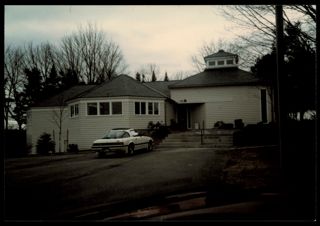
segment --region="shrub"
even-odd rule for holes
[[[152,138],[155,139],[163,139],[169,134],[169,130],[167,126],[163,125],[159,122],[158,121],[155,125],[153,122],[149,122],[148,127],[149,130]]]
[[[69,144],[68,147],[67,152],[74,153],[78,153],[79,151],[78,145],[76,144]]]
[[[223,124],[224,126],[224,122],[222,121],[218,121],[214,124],[214,128],[220,128]]]
[[[242,120],[243,119],[236,119],[234,120],[235,128],[238,129],[243,129],[244,128],[244,124]]]
[[[234,145],[238,146],[253,145],[264,145],[277,144],[278,133],[276,125],[272,123],[266,124],[260,123],[256,123],[258,124],[249,124],[239,131],[235,132],[233,136],[234,140]]]
[[[54,153],[55,151],[55,142],[51,139],[51,135],[47,133],[43,133],[39,138],[37,142],[36,149],[38,154],[49,154],[50,152]]]

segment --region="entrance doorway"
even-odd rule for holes
[[[177,120],[180,130],[184,130],[191,129],[191,116],[190,107],[187,105],[179,105],[178,107],[177,116]]]

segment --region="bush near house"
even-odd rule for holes
[[[233,129],[233,124],[231,123],[225,123],[222,121],[218,121],[214,124],[214,128],[221,129]]]
[[[277,126],[273,123],[263,124],[265,123],[259,123],[257,124],[249,124],[239,131],[236,131],[233,136],[233,142],[235,146],[242,146],[261,145],[266,145],[277,144],[278,140],[278,131]]]
[[[30,152],[31,150],[31,146],[26,144],[26,131],[24,130],[5,130],[4,133],[4,148],[5,156],[6,158],[27,156]]]
[[[54,153],[55,151],[55,142],[51,139],[51,135],[47,133],[43,133],[39,138],[37,142],[36,149],[38,154],[42,154],[46,155],[50,153]]]
[[[151,120],[148,124],[148,132],[153,139],[157,142],[160,140],[164,139],[170,132],[167,126],[164,125],[159,122],[158,122],[154,124]]]
[[[70,153],[78,153],[79,151],[78,145],[76,144],[69,144],[68,147],[67,152]]]

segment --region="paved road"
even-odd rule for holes
[[[92,207],[120,201],[137,199],[157,195],[165,194],[186,189],[200,187],[209,183],[215,173],[220,170],[224,162],[224,158],[218,152],[211,149],[191,149],[160,150],[144,153],[139,153],[130,157],[112,155],[102,159],[96,158],[95,153],[86,153],[40,157],[30,157],[18,159],[9,159],[5,161],[5,219],[12,220],[25,220],[62,219],[66,216],[73,217],[73,213],[85,212]]]

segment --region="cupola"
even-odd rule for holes
[[[219,50],[218,52],[205,57],[204,58],[206,65],[206,69],[224,68],[237,67],[238,67],[238,56],[239,55],[226,52],[223,50]]]

